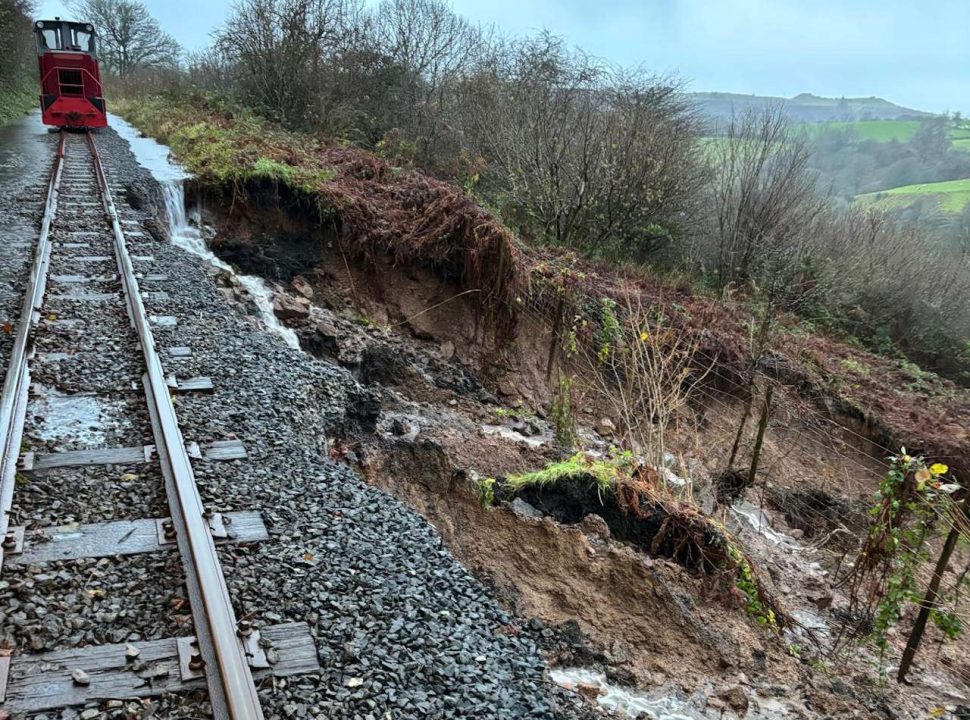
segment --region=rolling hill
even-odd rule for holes
[[[828,98],[805,93],[789,98],[718,92],[697,92],[688,94],[704,115],[716,120],[724,120],[750,109],[759,110],[769,106],[781,106],[792,122],[847,122],[863,120],[914,120],[931,117],[933,113],[907,108],[877,97],[859,98]]]
[[[933,199],[943,211],[954,213],[960,212],[966,205],[970,204],[970,179],[953,180],[902,186],[879,192],[864,194],[856,197],[857,202],[873,205],[885,209],[907,205],[922,197],[927,197]]]

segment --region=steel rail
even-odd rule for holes
[[[45,292],[51,253],[50,229],[55,216],[63,169],[65,134],[61,131],[49,181],[41,227],[8,367],[0,397],[0,514],[0,539],[5,539],[9,528],[9,513],[12,503],[26,411],[30,376],[28,362],[33,349],[34,329],[37,324]],[[2,568],[4,547],[0,544],[0,568]]]
[[[102,198],[102,203],[112,227],[116,257],[129,315],[141,345],[146,367],[144,382],[157,448],[166,482],[168,500],[191,599],[191,606],[214,716],[219,720],[262,720],[263,715],[249,665],[237,635],[237,623],[196,482],[142,300],[135,272],[97,148],[90,131],[87,138]]]

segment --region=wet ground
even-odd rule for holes
[[[498,607],[487,590],[444,550],[435,531],[417,515],[328,460],[328,428],[349,424],[364,394],[347,372],[293,351],[252,296],[252,312],[226,299],[212,279],[217,271],[193,233],[205,231],[177,212],[169,214],[171,243],[146,230],[155,215],[164,214],[163,185],[177,189],[178,173],[147,178],[143,168],[166,158],[156,146],[139,168],[125,141],[108,130],[96,136],[110,182],[136,201],[122,211],[132,254],[143,258],[144,273],[165,277],[144,300],[150,315],[177,317],[177,322],[152,327],[160,347],[188,346],[192,355],[181,360],[163,356],[166,369],[183,377],[212,376],[214,393],[181,396],[177,411],[188,442],[241,437],[250,454],[247,462],[200,465],[195,469],[204,499],[220,509],[259,509],[272,538],[254,547],[233,547],[220,553],[237,614],[251,614],[258,622],[305,621],[317,639],[322,673],[283,680],[259,689],[268,720],[294,717],[373,718],[577,718],[587,716],[582,704],[558,692],[544,676],[545,666],[531,638],[508,633],[516,620]],[[64,568],[51,595],[10,591],[0,598],[13,615],[29,604],[7,646],[47,649],[129,635],[138,626],[146,636],[175,633],[170,614],[157,608],[178,594],[178,573],[152,558],[141,564],[126,564],[116,573],[104,563],[105,597],[121,592],[132,600],[114,607],[76,607],[72,568]],[[97,497],[96,518],[152,513],[157,500],[136,487],[156,478],[114,467],[84,478],[73,472],[35,482],[15,496],[23,521],[43,525],[86,521],[93,512],[68,501],[55,506],[52,499],[62,481],[76,488],[109,487]],[[70,401],[52,392],[32,403],[34,442],[47,443],[48,430],[69,425],[72,447],[129,441],[113,407],[98,395]],[[89,334],[51,320],[51,333],[69,334],[79,348],[77,354],[57,343],[44,349],[49,386],[61,390],[88,378],[76,356],[97,349],[87,346]],[[33,208],[23,216],[28,239],[34,239],[43,182],[27,196]],[[206,717],[204,706],[176,713],[167,699],[156,705],[155,717]],[[118,712],[100,706],[87,708],[84,717],[119,717]],[[61,299],[66,317],[85,312],[74,301]],[[252,294],[261,284],[233,279]],[[115,374],[122,380],[130,369],[122,365]],[[173,191],[173,210],[184,210]],[[39,619],[55,615],[63,624]],[[14,283],[22,268],[8,273]]]
[[[360,717],[396,703],[402,717],[567,717],[547,682],[598,687],[598,705],[623,717],[636,717],[638,712],[668,720],[705,715],[689,708],[688,697],[658,698],[623,689],[587,669],[567,668],[549,677],[528,636],[508,639],[503,633],[520,620],[497,609],[490,594],[453,561],[437,533],[413,513],[326,461],[328,433],[346,417],[354,385],[343,372],[286,348],[273,322],[270,291],[262,280],[248,288],[266,332],[214,292],[211,264],[201,228],[187,219],[181,193],[182,170],[167,161],[168,150],[114,120],[120,135],[131,142],[136,159],[170,192],[172,246],[160,246],[146,238],[135,243],[155,255],[172,279],[170,300],[149,302],[150,311],[180,316],[178,326],[155,330],[164,343],[191,345],[196,353],[179,367],[216,378],[216,395],[187,398],[179,412],[190,435],[220,437],[240,433],[251,451],[247,464],[214,466],[199,473],[207,498],[229,509],[262,507],[274,541],[224,557],[236,605],[270,622],[281,616],[311,623],[327,672],[263,690],[264,704],[273,717]],[[23,152],[8,152],[11,169],[0,180],[0,209],[8,196],[3,191],[45,177],[31,154],[50,156],[50,138],[27,120],[10,142],[27,145]],[[772,528],[757,506],[738,504],[737,519],[768,546],[799,546],[789,536]],[[492,441],[531,447],[538,439],[510,423],[480,422],[473,425]],[[110,408],[92,405],[78,408],[78,431],[84,432],[91,416],[110,417]],[[118,587],[134,587],[148,575],[167,571],[160,564],[117,579]],[[113,171],[133,174],[123,149],[113,146]],[[38,645],[62,641],[61,630],[31,636]],[[133,604],[131,614],[143,616],[158,598]],[[781,717],[779,709],[762,700],[763,717]],[[723,705],[708,705],[711,718],[723,714]],[[52,606],[54,611],[69,615],[73,608]],[[171,628],[147,628],[149,633],[167,633]],[[71,519],[82,512],[77,508],[66,508]],[[85,643],[101,636],[84,635]]]
[[[28,115],[0,128],[0,246],[0,369],[0,373],[4,373],[12,344],[13,328],[19,315],[34,241],[36,222],[39,218],[38,204],[30,201],[44,194],[53,156],[52,149],[57,139],[41,125],[39,112]]]
[[[46,174],[53,160],[50,152],[50,138],[54,135],[41,123],[39,110],[0,128],[0,187],[7,189],[16,187],[17,183],[32,176],[38,167]]]

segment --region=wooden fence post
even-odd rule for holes
[[[958,524],[954,522],[945,542],[928,587],[902,657],[896,680],[902,684],[911,666],[922,639],[930,612],[936,608],[939,588],[942,578],[956,545],[960,532]],[[970,506],[963,500],[964,507],[962,512],[970,520]]]
[[[547,362],[546,373],[546,377],[547,383],[551,378],[551,374],[557,350],[561,347],[561,343],[560,334],[562,329],[563,317],[565,309],[565,300],[563,295],[560,295],[555,315]]]
[[[767,386],[755,444],[751,464],[749,471],[747,486],[750,487],[754,485],[756,475],[760,461],[764,437],[767,427],[773,395],[773,384],[768,384]]]

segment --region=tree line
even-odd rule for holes
[[[0,50],[3,60],[0,64],[0,88],[21,88],[32,82],[36,83],[36,71],[37,63],[31,31],[31,16],[34,10],[33,3],[28,0],[0,0]]]
[[[523,240],[571,247],[597,259],[644,263],[658,269],[682,271],[725,295],[757,295],[773,308],[798,312],[811,323],[851,333],[875,349],[904,353],[966,383],[970,380],[970,240],[951,221],[946,232],[924,218],[847,207],[819,173],[839,156],[839,140],[828,133],[815,145],[789,127],[779,107],[748,113],[712,129],[688,102],[680,79],[619,66],[592,56],[545,32],[510,39],[493,28],[472,25],[441,0],[385,0],[373,8],[358,0],[239,0],[207,50],[183,57],[181,69],[164,77],[181,92],[201,91],[234,101],[286,126],[370,149],[398,166],[416,168],[460,184],[498,214]],[[872,150],[886,153],[886,178],[900,171],[900,160],[916,160],[921,172],[962,172],[962,160],[943,147],[943,122],[930,120],[904,149],[907,157],[894,159],[902,144]],[[152,67],[171,68],[178,49],[157,27],[146,34],[169,49],[156,59],[127,50],[131,62],[111,59],[109,69],[129,77]],[[154,22],[134,0],[83,0],[82,8],[101,11],[102,47],[120,42],[118,6],[139,6],[145,28]],[[147,85],[136,77],[129,87]]]
[[[955,120],[943,115],[924,119],[914,136],[909,141],[889,140],[859,139],[851,128],[836,126],[825,126],[812,136],[810,166],[819,172],[836,196],[849,200],[855,195],[882,191],[901,186],[958,179],[970,177],[970,152],[954,149],[949,130],[963,122],[958,113]]]
[[[122,78],[146,69],[178,69],[182,58],[183,50],[170,34],[165,33],[143,3],[133,0],[75,0],[67,4],[81,21],[92,23],[97,28],[99,64],[102,70]]]

